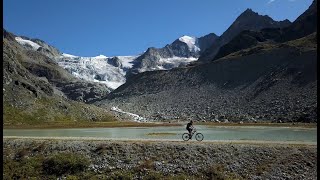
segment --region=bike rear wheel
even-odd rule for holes
[[[184,141],[188,141],[189,139],[189,134],[187,133],[183,133],[182,138]]]
[[[202,141],[204,139],[204,135],[201,133],[196,133],[195,137],[197,141]]]

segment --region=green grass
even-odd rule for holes
[[[85,124],[89,124],[93,122],[114,122],[118,120],[103,109],[95,106],[77,102],[69,101],[60,101],[50,98],[39,98],[34,101],[29,107],[20,108],[13,105],[7,102],[4,102],[3,111],[4,111],[3,116],[4,120],[3,122],[4,128],[29,128],[27,127],[41,128],[54,127],[75,126],[79,125],[81,128]],[[93,119],[91,117],[97,117]]]

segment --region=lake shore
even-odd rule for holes
[[[68,153],[76,155],[83,156],[89,160],[88,168],[84,172],[80,172],[75,174],[51,175],[57,177],[75,176],[85,178],[101,178],[120,177],[134,179],[149,177],[172,179],[177,179],[187,177],[197,179],[219,178],[224,179],[317,179],[317,149],[316,145],[286,143],[288,144],[276,143],[258,142],[254,143],[238,142],[193,142],[159,141],[155,140],[143,141],[133,140],[129,141],[92,139],[64,139],[60,138],[52,139],[5,137],[3,141],[3,158],[10,162],[19,163],[22,159],[26,160],[38,157],[48,158],[55,154]],[[45,169],[38,169],[41,177],[47,176],[41,172]],[[16,155],[20,155],[20,161],[15,162]],[[4,172],[5,176],[10,172]],[[16,166],[22,166],[21,163]]]
[[[170,126],[185,126],[189,121],[179,121],[157,122],[142,122],[144,123],[129,121],[123,121],[101,122],[86,122],[80,121],[82,122],[48,122],[41,124],[3,124],[3,129],[50,129],[73,128],[102,128],[125,127],[149,127]],[[242,126],[259,126],[282,127],[294,127],[313,128],[317,128],[317,123],[274,123],[268,122],[246,123],[247,122],[241,123],[236,123],[230,122],[226,123],[210,122],[194,122],[194,125],[220,126],[233,126],[237,127]]]

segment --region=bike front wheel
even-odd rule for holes
[[[204,135],[201,133],[196,133],[195,137],[197,141],[202,141],[204,139]]]
[[[182,136],[182,138],[184,141],[188,141],[189,139],[189,134],[188,133],[184,133]]]

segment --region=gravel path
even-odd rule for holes
[[[223,143],[227,143],[248,144],[273,144],[304,145],[317,145],[317,142],[292,141],[267,141],[259,140],[261,141],[255,140],[204,140],[200,142],[193,140],[186,142],[185,142],[181,139],[182,140],[168,139],[138,139],[118,138],[112,138],[92,137],[32,137],[24,136],[26,137],[16,136],[3,136],[3,139],[27,139],[32,140],[30,139],[39,140],[74,140],[95,141],[113,141],[120,142],[118,141],[131,142],[164,142],[185,143]]]

